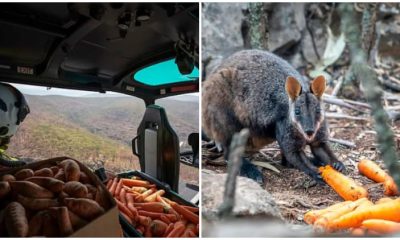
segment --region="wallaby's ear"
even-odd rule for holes
[[[286,80],[285,88],[287,93],[292,101],[294,101],[300,94],[302,89],[301,85],[297,79],[291,76],[288,76]]]
[[[325,90],[326,86],[326,81],[324,76],[322,75],[320,75],[313,80],[311,84],[311,92],[319,98],[322,96]]]

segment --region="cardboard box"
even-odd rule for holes
[[[105,210],[107,211],[104,214],[93,220],[89,223],[73,233],[70,237],[122,237],[122,231],[121,227],[119,223],[119,215],[115,200],[113,198],[106,188],[91,170],[77,160],[66,157],[61,157],[35,162],[22,167],[4,170],[0,171],[0,177],[6,174],[14,174],[20,170],[28,168],[34,170],[52,166],[64,160],[69,159],[76,161],[79,165],[82,172],[83,172],[89,177],[91,181],[96,187],[100,186],[104,193],[106,198],[109,202],[110,208]]]

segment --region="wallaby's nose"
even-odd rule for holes
[[[312,130],[306,130],[306,134],[309,136],[312,136],[314,133],[314,131]]]

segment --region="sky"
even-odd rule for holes
[[[21,91],[23,94],[34,95],[57,95],[75,97],[83,97],[89,95],[91,96],[89,97],[96,97],[97,94],[99,98],[100,97],[104,97],[105,95],[118,97],[119,96],[128,96],[128,95],[112,92],[108,92],[105,94],[88,91],[72,90],[57,88],[52,88],[49,90],[45,87],[28,85],[20,84],[11,84]],[[190,94],[183,94],[186,95],[199,96],[199,93],[192,93]]]

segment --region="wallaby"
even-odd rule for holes
[[[225,159],[227,160],[229,146],[234,133],[239,131],[243,128],[248,128],[251,134],[245,150],[250,153],[258,150],[276,140],[280,147],[283,155],[282,159],[309,175],[318,182],[322,182],[318,167],[329,164],[339,171],[343,171],[346,167],[336,157],[328,145],[329,131],[324,116],[323,108],[321,99],[326,87],[326,80],[322,75],[310,82],[302,77],[288,62],[269,52],[258,50],[242,50],[227,58],[215,69],[203,83],[202,94],[202,123],[205,134],[223,146]],[[263,180],[261,172],[245,158],[241,170],[241,175],[250,177],[262,184]],[[304,151],[306,145],[310,146],[314,158],[308,158]]]

